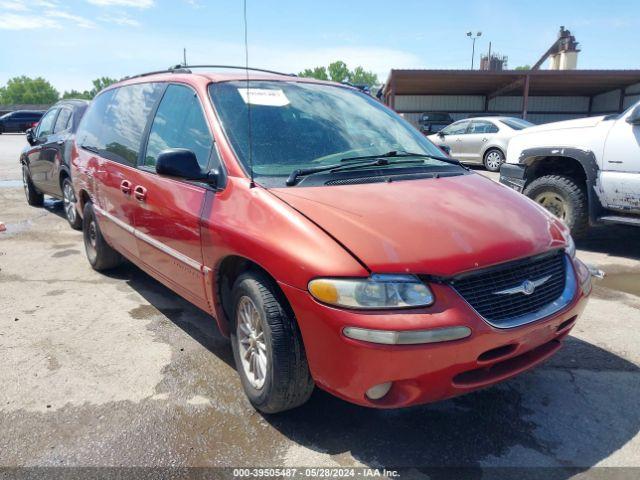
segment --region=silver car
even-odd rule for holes
[[[509,141],[517,132],[534,124],[518,118],[508,117],[478,117],[458,121],[449,125],[436,134],[427,137],[437,145],[445,148],[453,158],[465,163],[483,164],[487,170],[497,172],[504,161]]]

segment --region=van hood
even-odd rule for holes
[[[302,187],[269,189],[275,195],[318,225],[375,273],[405,273],[449,276],[462,272],[533,255],[564,246],[566,226],[538,205],[524,196],[479,174],[472,173],[453,177],[343,186]]]

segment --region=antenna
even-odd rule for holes
[[[186,52],[186,48],[183,48],[183,66],[186,66],[187,64]]]
[[[247,11],[247,0],[243,0],[244,33],[245,55],[246,88],[247,106],[248,130],[248,161],[250,173],[250,188],[255,187],[253,166],[252,149],[252,134],[251,111],[251,104],[249,86],[249,65],[248,42]]]

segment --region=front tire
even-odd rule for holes
[[[547,175],[532,181],[524,190],[524,194],[538,203],[565,222],[571,231],[572,236],[577,238],[584,235],[588,227],[588,211],[586,195],[583,187],[572,178],[559,175]]]
[[[65,215],[72,229],[81,230],[82,226],[82,219],[78,213],[77,208],[77,201],[71,180],[68,177],[63,179],[62,186],[63,199],[64,205]]]
[[[309,371],[304,347],[299,329],[292,312],[285,299],[273,281],[264,274],[257,272],[249,272],[240,276],[235,283],[232,291],[233,305],[233,318],[231,327],[231,340],[236,366],[245,392],[251,403],[256,409],[269,414],[285,411],[301,405],[307,401],[315,387]]]
[[[500,169],[500,167],[505,160],[504,154],[498,149],[493,148],[487,151],[484,156],[483,162],[486,169],[492,172],[498,172]]]
[[[122,256],[108,244],[102,235],[96,219],[92,203],[88,201],[83,210],[83,234],[85,249],[89,262],[94,270],[101,271],[108,270],[117,267],[122,263]]]
[[[30,177],[29,170],[27,166],[23,164],[22,167],[22,172],[23,186],[27,203],[31,206],[35,206],[39,207],[43,206],[44,202],[44,195],[38,192],[35,187]]]

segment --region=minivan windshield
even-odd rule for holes
[[[372,97],[349,88],[315,83],[255,80],[214,83],[210,85],[210,95],[229,141],[248,172],[250,150],[254,176],[287,177],[293,170],[321,167],[337,163],[346,158],[379,155],[394,151],[439,156],[443,153],[400,116],[388,110]],[[446,167],[450,170],[452,165],[435,159],[425,158],[423,163],[431,168]],[[386,168],[394,168],[391,160]],[[251,135],[251,146],[249,147],[249,131]]]

